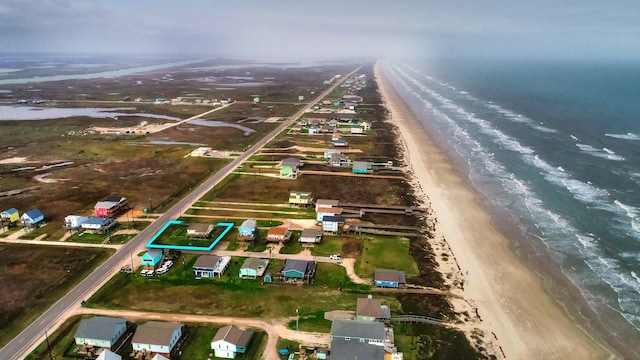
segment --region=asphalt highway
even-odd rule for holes
[[[130,257],[136,255],[144,246],[149,239],[167,222],[177,218],[194,203],[208,192],[218,183],[245,161],[257,152],[276,136],[290,125],[306,111],[340,85],[344,80],[365,66],[361,65],[351,73],[343,77],[320,95],[278,127],[249,148],[243,153],[192,191],[120,249],[43,313],[20,333],[0,350],[0,359],[8,359],[15,360],[24,358],[39,344],[45,339],[45,332],[52,333],[64,320],[71,309],[78,306],[95,292],[124,265],[128,264]]]

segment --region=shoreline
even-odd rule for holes
[[[518,257],[511,241],[495,228],[492,218],[478,196],[459,175],[450,160],[435,143],[385,77],[379,60],[375,65],[375,75],[384,104],[390,113],[389,118],[397,128],[405,149],[404,155],[412,174],[412,182],[419,198],[430,205],[437,217],[436,236],[431,242],[439,269],[446,283],[454,289],[458,288],[466,300],[452,302],[455,312],[471,314],[464,321],[463,330],[473,344],[472,332],[482,331],[482,344],[489,353],[501,358],[610,358],[619,356],[605,345],[601,344],[571,319],[569,314],[545,290],[542,279]]]

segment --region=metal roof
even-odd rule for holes
[[[220,257],[215,255],[202,255],[198,257],[193,266],[193,268],[207,268],[214,269],[216,266]]]
[[[216,334],[212,340],[212,342],[223,340],[234,345],[246,348],[254,332],[250,331],[244,331],[232,325],[228,325],[219,329]]]
[[[138,327],[133,337],[132,342],[133,343],[156,345],[169,345],[173,334],[176,329],[184,326],[180,323],[172,322],[148,321]]]
[[[121,325],[126,326],[128,320],[121,318],[116,318],[100,316],[96,316],[91,318],[81,320],[77,330],[75,333],[74,337],[99,340],[111,341],[114,334]]]

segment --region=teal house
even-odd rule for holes
[[[262,277],[265,271],[269,265],[269,259],[253,258],[247,258],[240,269],[239,276],[241,278],[252,278]]]
[[[163,251],[160,249],[149,249],[142,257],[142,265],[148,268],[156,268],[158,264],[162,261],[163,257]]]

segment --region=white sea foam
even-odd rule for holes
[[[637,134],[629,132],[625,134],[608,134],[610,133],[605,134],[605,136],[621,139],[627,140],[640,141],[640,134]]]
[[[425,84],[416,84],[415,79],[398,70],[396,78],[413,96],[418,95],[421,100],[430,102],[435,117],[449,126],[460,141],[465,141],[459,145],[467,148],[463,152],[469,155],[472,148],[475,156],[470,156],[468,160],[479,162],[471,171],[478,172],[488,180],[497,180],[508,196],[494,198],[500,204],[511,208],[525,206],[541,235],[541,239],[547,246],[553,258],[561,264],[570,280],[580,287],[582,292],[589,303],[607,306],[623,315],[633,326],[640,324],[639,310],[636,298],[640,292],[640,280],[637,274],[624,267],[621,262],[612,258],[602,250],[600,244],[602,240],[592,234],[582,233],[572,224],[572,220],[546,208],[545,204],[524,180],[520,179],[497,161],[493,155],[459,125],[460,121],[476,124],[482,133],[492,133],[492,140],[506,147],[510,146],[520,153],[525,162],[538,168],[547,181],[568,191],[577,199],[592,207],[602,208],[615,212],[623,212],[633,221],[640,213],[640,209],[621,203],[615,203],[609,192],[589,182],[575,179],[571,173],[558,165],[552,165],[534,154],[533,150],[523,152],[517,146],[519,142],[503,133],[484,120],[442,97],[433,96],[433,89],[425,90]],[[609,149],[599,149],[580,143],[582,151],[598,152],[604,156],[618,156]],[[618,294],[614,297],[605,297],[601,292],[603,284]],[[438,108],[454,112],[455,116],[448,116]],[[625,257],[640,258],[640,254],[632,252]],[[575,142],[581,141],[575,136],[569,135]],[[634,177],[640,180],[640,172],[636,172]],[[578,265],[578,260],[583,261],[586,266]],[[580,251],[581,257],[577,257],[576,249]]]
[[[604,159],[615,161],[623,161],[626,159],[622,156],[618,155],[614,152],[606,148],[600,149],[587,144],[579,143],[575,145],[582,151],[592,156]]]

